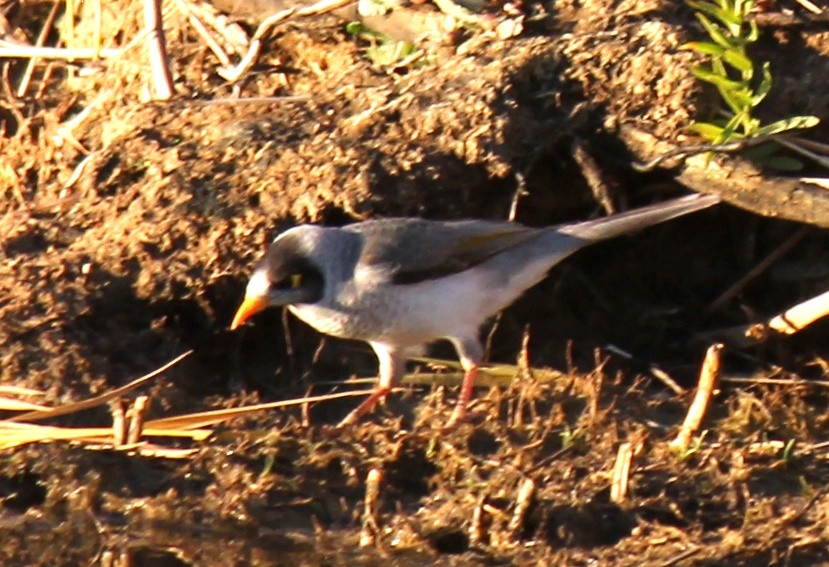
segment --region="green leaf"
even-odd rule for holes
[[[741,120],[741,116],[735,114],[728,122],[719,138],[714,143],[723,143],[732,141],[736,139],[741,139],[742,137],[737,131]]]
[[[719,57],[726,51],[726,49],[714,43],[708,42],[690,42],[682,45],[681,49],[691,50],[704,55],[709,55]]]
[[[698,78],[704,81],[711,83],[720,88],[731,90],[737,89],[743,87],[743,83],[729,79],[712,71],[699,66],[691,67],[691,72]]]
[[[732,89],[719,89],[720,94],[723,99],[735,114],[745,112],[751,109],[751,93],[749,89],[742,85],[738,88]]]
[[[758,145],[745,148],[741,153],[745,157],[750,160],[758,163],[768,158],[780,150],[780,146],[778,144],[771,142],[767,142]]]
[[[350,35],[356,36],[364,32],[367,28],[360,22],[356,21],[353,21],[346,24],[345,29],[346,33]]]
[[[716,74],[725,78],[729,78],[728,70],[727,69],[721,58],[716,59],[711,59],[711,70]]]
[[[713,13],[722,8],[716,4],[709,2],[694,0],[688,0],[687,5],[696,11],[706,13],[710,15],[714,15]]]
[[[714,42],[725,48],[729,48],[733,45],[730,40],[721,30],[721,28],[709,20],[704,14],[698,12],[694,14]]]
[[[753,97],[752,103],[752,107],[756,107],[768,94],[772,86],[772,78],[770,70],[770,66],[768,62],[765,62],[762,67],[762,79]]]
[[[710,141],[717,140],[722,133],[724,128],[716,124],[703,122],[694,122],[689,126],[689,130],[698,134]]]
[[[782,171],[799,171],[803,169],[803,163],[798,159],[787,156],[773,156],[761,161],[762,165],[774,169]]]
[[[754,64],[745,54],[743,48],[734,48],[723,51],[722,55],[723,59],[730,65],[742,73],[744,82],[752,79],[754,68]]]
[[[366,55],[374,64],[382,66],[388,66],[396,63],[412,53],[416,49],[413,43],[402,41],[385,41],[366,49]]]
[[[759,37],[759,30],[756,22],[752,20],[749,23],[749,31],[748,35],[744,36],[747,43],[752,43],[756,42]]]
[[[797,116],[784,119],[773,122],[758,129],[755,134],[757,136],[764,136],[773,135],[795,129],[803,129],[815,127],[821,121],[816,116]]]

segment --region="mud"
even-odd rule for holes
[[[502,41],[492,33],[463,30],[430,45],[432,59],[393,72],[373,64],[337,18],[320,15],[279,26],[250,75],[234,87],[216,75],[216,61],[176,7],[164,17],[176,96],[169,102],[146,102],[149,69],[142,46],[103,62],[39,62],[26,96],[14,96],[27,62],[5,59],[0,144],[0,383],[44,390],[43,403],[55,404],[96,395],[153,369],[189,348],[196,353],[148,389],[153,417],[338,391],[348,376],[375,376],[375,360],[366,345],[324,338],[280,312],[264,313],[239,333],[227,330],[253,264],[278,231],[300,222],[337,224],[385,215],[506,219],[523,178],[516,219],[535,226],[588,217],[599,210],[571,151],[575,139],[587,144],[620,204],[637,205],[682,192],[669,172],[635,175],[614,128],[631,123],[673,143],[687,141],[689,121],[710,113],[717,99],[689,73],[695,55],[679,46],[702,35],[690,9],[672,1],[592,2],[524,6],[531,17],[522,35]],[[691,390],[706,348],[731,328],[748,325],[826,289],[826,233],[812,228],[798,245],[714,311],[713,301],[801,227],[723,206],[584,251],[563,264],[500,317],[490,340],[489,360],[513,364],[522,352],[533,368],[556,367],[562,376],[547,381],[521,363],[507,384],[477,390],[470,422],[442,435],[458,388],[414,385],[353,429],[334,426],[358,401],[349,399],[233,420],[203,444],[164,440],[165,445],[199,448],[189,460],[166,460],[64,443],[33,444],[0,455],[0,562],[5,565],[210,565],[471,564],[732,565],[825,563],[827,454],[825,322],[791,338],[750,346],[727,344],[724,376],[755,381],[722,383],[698,447],[680,456],[667,447],[685,414],[691,394],[676,395],[648,370],[654,364]],[[771,60],[776,84],[760,115],[827,114],[829,34],[807,26],[765,30],[756,57]],[[141,6],[134,2],[111,2],[102,14],[105,47],[121,45],[141,30]],[[359,548],[366,475],[372,467],[383,471],[376,546]],[[617,450],[626,441],[636,448],[627,499],[611,500],[610,483]],[[35,38],[51,5],[27,1],[13,20],[21,37]],[[98,409],[54,420],[62,426],[109,425],[109,412]],[[511,526],[519,488],[529,478],[536,488],[525,518]],[[78,14],[74,45],[90,40],[89,15]],[[306,98],[239,103],[231,96]],[[64,22],[48,38],[69,41]],[[452,350],[439,344],[432,354],[452,360]]]

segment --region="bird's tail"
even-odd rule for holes
[[[588,241],[598,241],[612,238],[635,231],[678,217],[707,208],[719,202],[719,198],[714,195],[693,194],[689,196],[679,198],[610,216],[574,224],[557,227],[557,232]]]

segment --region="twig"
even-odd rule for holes
[[[633,445],[629,442],[625,442],[620,445],[617,452],[617,456],[614,464],[610,494],[610,500],[615,503],[620,503],[627,499],[631,464],[634,453]]]
[[[807,10],[815,14],[820,14],[824,11],[815,4],[809,0],[796,0],[797,3]]]
[[[488,332],[484,347],[484,354],[481,360],[487,361],[490,359],[494,338],[503,317],[503,311],[498,311]]]
[[[125,403],[123,399],[119,399],[113,401],[110,405],[110,411],[113,423],[112,430],[113,445],[116,447],[120,447],[126,443],[127,435],[127,429],[125,409]]]
[[[103,17],[101,0],[95,0],[94,30],[93,43],[96,55],[94,59],[98,59],[102,45],[102,23]]]
[[[702,548],[699,546],[693,546],[683,551],[671,558],[660,564],[660,567],[671,567],[684,560],[700,552]]]
[[[62,4],[60,0],[55,0],[44,24],[36,41],[36,47],[42,47],[45,43],[47,38],[51,30],[59,8]],[[36,58],[32,58],[28,61],[27,66],[17,90],[17,96],[21,98],[26,95],[35,67],[39,60]]]
[[[167,100],[171,98],[173,90],[171,77],[168,65],[164,33],[162,23],[160,0],[144,0],[144,15],[145,29],[149,31],[148,46],[150,63],[156,100]]]
[[[269,17],[262,21],[258,27],[251,40],[248,50],[235,67],[223,67],[218,69],[217,72],[220,76],[229,82],[236,82],[252,67],[257,59],[263,43],[263,38],[269,34],[271,29],[297,12],[297,8],[288,8]]]
[[[644,363],[648,365],[648,369],[652,376],[661,382],[677,395],[683,395],[686,390],[681,386],[666,372],[653,363]],[[633,354],[613,344],[606,344],[603,348],[611,353],[616,354],[630,361],[636,360]]]
[[[137,444],[141,436],[144,426],[144,422],[149,400],[148,396],[143,395],[136,398],[128,414],[129,420],[129,426],[127,436],[127,444]]]
[[[360,547],[363,547],[375,545],[379,533],[378,502],[383,474],[379,468],[371,468],[367,475],[362,528],[359,543]]]
[[[483,524],[484,510],[484,506],[486,502],[486,493],[480,495],[473,511],[468,532],[469,534],[469,546],[474,547],[480,545],[483,541],[485,533],[485,529]]]
[[[312,100],[311,96],[307,95],[286,95],[284,96],[266,96],[256,97],[226,98],[189,101],[189,104],[200,106],[220,105],[227,104],[231,105],[250,104],[270,104],[280,102],[308,102]]]
[[[803,156],[812,160],[825,168],[829,168],[829,157],[814,152],[807,149],[801,144],[792,140],[788,140],[784,138],[775,140],[781,145]]]
[[[519,533],[519,531],[523,528],[527,513],[535,495],[536,485],[534,481],[530,478],[525,478],[519,487],[518,494],[516,498],[515,508],[508,524],[508,530],[515,538]]]
[[[721,363],[721,353],[724,347],[720,342],[709,347],[703,362],[697,387],[694,398],[689,408],[681,428],[677,436],[671,443],[672,447],[684,451],[690,444],[691,438],[699,429],[705,415],[719,376]]]
[[[778,378],[767,378],[759,377],[755,378],[739,377],[721,377],[720,381],[726,383],[742,384],[761,385],[776,385],[797,386],[820,387],[829,387],[829,381],[821,380],[806,380],[799,378],[792,379]]]
[[[677,395],[684,395],[687,390],[681,386],[666,372],[654,364],[653,364],[648,367],[651,375],[661,382]]]
[[[229,82],[235,82],[251,68],[257,59],[263,43],[275,26],[294,15],[301,17],[320,14],[331,11],[351,3],[354,0],[321,0],[311,5],[300,8],[288,8],[269,17],[262,21],[252,37],[248,50],[236,67],[226,67],[218,69],[217,73]]]
[[[230,59],[225,50],[213,36],[197,15],[192,12],[187,4],[182,0],[178,0],[177,4],[180,10],[185,13],[190,24],[206,43],[209,49],[213,52],[223,67],[229,67],[231,63]]]
[[[790,335],[796,333],[829,314],[829,291],[817,296],[792,307],[771,319],[765,324],[753,325],[746,331],[746,335],[759,340],[768,334],[770,330],[781,334]]]
[[[602,172],[598,164],[590,153],[589,153],[583,140],[579,138],[575,138],[571,145],[571,154],[574,160],[579,167],[582,175],[589,187],[595,199],[609,216],[617,212],[610,195],[609,185],[603,177]]]
[[[516,219],[519,203],[522,197],[528,194],[526,187],[526,176],[521,172],[516,172],[515,174],[516,186],[510,206],[508,218],[509,221],[515,221]]]
[[[67,60],[109,58],[118,57],[121,53],[123,49],[113,48],[72,48],[40,47],[16,44],[8,41],[0,40],[0,59],[17,58],[30,58],[53,59]]]
[[[800,242],[808,233],[808,226],[803,226],[762,260],[758,263],[747,273],[725,291],[709,305],[706,311],[708,314],[715,312],[741,292],[747,284],[769,268],[773,264]]]
[[[635,171],[642,173],[650,172],[657,168],[664,162],[670,159],[682,159],[705,152],[732,153],[738,152],[750,147],[755,146],[768,141],[776,141],[780,136],[778,133],[773,135],[759,136],[721,144],[697,144],[678,147],[668,151],[657,157],[644,163],[638,162],[633,162],[630,167]]]

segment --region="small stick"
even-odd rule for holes
[[[0,59],[17,58],[34,58],[67,60],[109,58],[118,57],[121,53],[123,49],[111,48],[101,48],[100,50],[93,48],[73,48],[39,47],[28,45],[21,45],[2,40],[0,40]]]
[[[711,303],[707,309],[707,313],[713,313],[741,292],[749,282],[765,271],[774,263],[787,253],[808,234],[808,227],[802,227],[757,264],[747,273],[725,291],[716,299]]]
[[[586,144],[580,139],[576,137],[571,146],[571,154],[579,168],[583,177],[587,183],[595,199],[609,216],[617,212],[610,195],[609,185],[603,176],[601,169],[591,154],[587,151]]]
[[[824,11],[815,4],[809,0],[796,0],[802,7],[814,14],[820,14]]]
[[[95,0],[94,30],[93,42],[95,51],[95,59],[99,59],[102,46],[102,23],[103,17],[101,0]]]
[[[685,389],[678,384],[669,374],[654,364],[649,367],[650,374],[660,381],[677,395],[685,395]]]
[[[263,37],[268,35],[273,27],[282,21],[288,18],[297,12],[296,8],[287,8],[263,20],[258,27],[252,38],[246,53],[235,67],[228,67],[220,68],[216,71],[220,76],[229,82],[236,82],[252,67],[257,59],[263,43]]]
[[[301,422],[303,427],[310,427],[311,423],[310,410],[311,404],[306,402],[300,406],[301,410]],[[311,387],[307,388],[305,394],[306,398],[310,397],[313,387],[312,385]]]
[[[807,327],[819,319],[829,315],[829,292],[824,293],[792,307],[769,320],[766,324],[755,325],[746,330],[746,335],[755,338],[762,337],[765,331],[772,330],[784,335],[792,335]]]
[[[235,82],[253,66],[258,57],[263,42],[276,25],[294,15],[299,16],[304,16],[320,14],[342,7],[352,2],[354,0],[321,0],[313,4],[299,9],[294,7],[283,10],[263,20],[257,28],[252,38],[247,52],[236,67],[230,67],[221,68],[216,72],[229,82]]]
[[[132,445],[137,444],[141,436],[143,429],[145,417],[148,405],[148,396],[143,395],[136,398],[129,413],[129,428],[127,436],[127,443]]]
[[[485,529],[483,523],[484,511],[484,507],[486,500],[486,494],[481,494],[473,511],[469,529],[469,546],[472,547],[480,545],[483,541],[485,533]]]
[[[617,457],[614,465],[610,495],[610,500],[615,503],[621,503],[627,499],[631,464],[634,453],[633,445],[629,442],[625,442],[620,445],[617,452]]]
[[[691,438],[698,430],[707,411],[709,402],[713,394],[720,373],[721,361],[721,353],[724,347],[723,343],[718,343],[709,347],[702,365],[698,383],[694,398],[689,408],[681,428],[676,438],[670,443],[674,449],[685,450],[690,444]]]
[[[36,41],[36,47],[43,47],[54,23],[54,21],[61,3],[60,1],[56,0],[55,1]],[[38,62],[38,58],[32,58],[28,61],[26,69],[17,90],[17,95],[20,99],[26,95],[35,67]]]
[[[508,530],[514,537],[518,535],[519,531],[523,528],[527,513],[535,495],[536,487],[535,482],[530,478],[525,478],[519,488],[514,511],[512,516],[508,524]]]
[[[653,363],[648,363],[648,369],[653,377],[660,381],[677,395],[684,395],[685,389],[681,386],[666,372]],[[605,350],[618,355],[633,362],[635,358],[632,353],[628,352],[613,344],[609,344],[604,347]]]
[[[375,545],[379,531],[379,524],[377,512],[377,505],[380,492],[380,486],[383,476],[382,471],[378,468],[372,468],[368,473],[366,483],[366,490],[364,502],[364,506],[363,523],[359,543],[360,548]]]
[[[112,428],[113,444],[116,447],[120,447],[126,443],[127,435],[127,431],[125,409],[125,405],[124,400],[119,399],[113,401],[110,405],[110,412],[112,416],[113,422]]]
[[[167,55],[162,22],[160,0],[144,0],[144,15],[145,29],[149,31],[148,44],[149,55],[155,92],[156,100],[167,100],[171,98],[173,93],[172,80],[167,61]],[[96,56],[100,49],[96,48]]]
[[[515,221],[516,219],[519,203],[522,197],[529,194],[526,188],[526,179],[524,174],[520,172],[515,173],[516,186],[511,203],[508,218],[509,221]]]
[[[187,14],[188,21],[197,33],[206,43],[208,47],[213,53],[223,67],[229,67],[231,63],[230,59],[226,52],[219,42],[212,35],[204,24],[195,14],[191,12],[186,4],[182,0],[178,0],[179,8]]]

